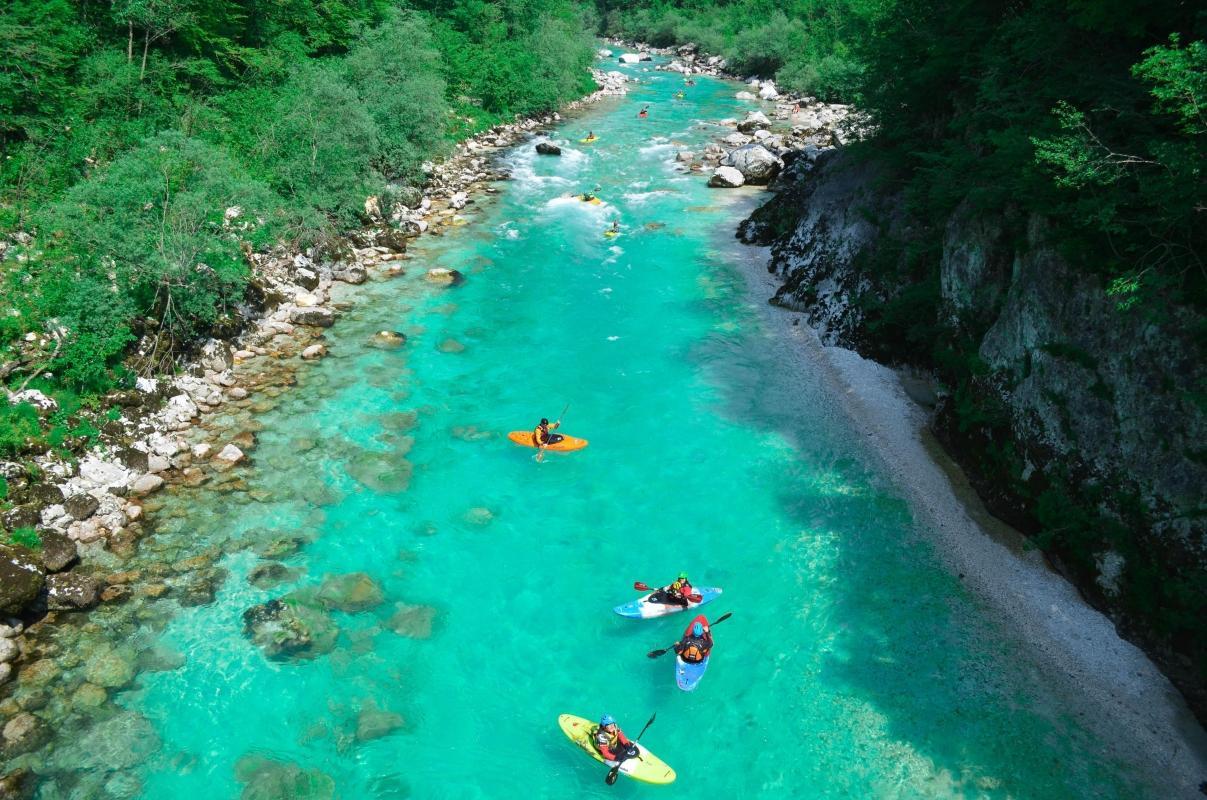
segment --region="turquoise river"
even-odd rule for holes
[[[561,158],[537,156],[530,141],[499,156],[514,177],[469,208],[467,225],[414,244],[404,277],[358,287],[355,305],[326,336],[331,356],[300,371],[298,384],[260,417],[259,443],[242,474],[255,500],[207,490],[175,490],[163,501],[156,541],[220,549],[227,576],[212,603],[178,609],[166,624],[134,633],[126,646],[183,654],[183,665],[143,673],[115,701],[147,722],[139,759],[107,792],[154,799],[294,796],[250,789],[247,764],[260,757],[326,773],[340,798],[531,798],[681,796],[729,798],[1133,798],[1146,794],[1072,713],[1043,690],[1043,673],[949,572],[824,382],[778,362],[762,297],[751,294],[733,229],[759,195],[715,190],[674,163],[677,150],[699,150],[725,131],[714,122],[746,111],[734,84],[703,77],[678,101],[681,76],[625,67],[641,80],[626,97],[602,100],[550,133],[565,149]],[[243,610],[333,574],[365,572],[385,591],[381,606],[356,613],[333,612],[340,634],[333,650],[310,660],[271,660],[243,634]],[[634,596],[633,581],[667,582],[681,569],[725,594],[705,610],[734,615],[716,630],[716,650],[707,676],[692,695],[676,690],[671,657],[651,661],[645,654],[678,638],[684,616],[634,623],[610,611]],[[557,729],[560,712],[597,716],[606,710],[632,735],[657,711],[643,742],[679,772],[671,789],[622,779],[616,786]],[[504,435],[568,407],[562,431],[591,440],[587,450],[537,461]],[[246,579],[261,557],[240,542],[265,533],[305,536],[305,546],[283,558],[292,578],[280,586],[258,590]],[[402,727],[382,737],[356,735],[363,710],[401,715]],[[435,287],[422,277],[433,266],[456,268],[467,276],[460,287]],[[406,346],[392,352],[365,346],[380,328],[406,332]],[[598,185],[603,205],[587,205],[568,195]],[[601,235],[613,219],[623,226],[619,238]]]

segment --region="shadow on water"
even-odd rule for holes
[[[1093,736],[1062,710],[1062,703],[1014,635],[995,627],[956,576],[946,570],[905,503],[876,473],[883,473],[840,411],[842,401],[820,380],[799,374],[788,342],[775,338],[747,299],[746,279],[723,261],[705,270],[716,277],[708,298],[699,302],[715,318],[741,320],[700,342],[689,355],[718,389],[717,414],[780,439],[791,448],[800,471],[762,475],[779,483],[778,504],[797,537],[783,542],[782,558],[795,564],[814,638],[798,643],[791,662],[800,664],[819,703],[801,729],[864,728],[858,736],[872,745],[838,753],[841,759],[818,770],[821,775],[846,777],[846,786],[831,782],[810,788],[816,796],[934,797],[1145,798],[1145,789],[1120,776],[1127,772],[1104,758]],[[802,745],[802,759],[823,762],[829,758],[823,735]],[[897,764],[872,776],[863,762],[873,757]]]

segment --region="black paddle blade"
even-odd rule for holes
[[[656,659],[666,654],[670,648],[665,648],[663,649],[653,650],[647,653],[647,657],[651,659]]]
[[[732,616],[732,612],[727,612],[720,617],[712,621],[710,625],[714,626],[719,623],[724,621]]]
[[[618,778],[619,770],[619,766],[610,769],[605,778],[605,783],[608,785],[614,785]]]

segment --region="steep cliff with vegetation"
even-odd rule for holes
[[[925,368],[942,384],[934,427],[996,513],[1026,531],[1093,602],[1111,613],[1123,633],[1147,646],[1202,715],[1207,708],[1207,526],[1205,520],[1207,386],[1204,375],[1207,226],[1207,15],[1177,1],[1134,4],[1072,0],[1019,3],[808,0],[771,6],[750,0],[711,8],[703,3],[609,3],[603,18],[617,32],[663,40],[699,39],[738,67],[801,90],[855,102],[876,131],[862,142],[786,174],[775,197],[742,227],[743,237],[773,245],[771,268],[785,279],[773,302],[802,311],[828,342],[846,344],[884,361]]]

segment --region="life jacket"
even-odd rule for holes
[[[691,585],[687,580],[681,579],[676,579],[667,589],[668,593],[685,597],[691,593]]]
[[[616,754],[628,746],[629,742],[617,726],[615,732],[610,732],[601,726],[597,726],[594,737],[594,742],[601,755],[606,755],[607,753]]]
[[[683,660],[690,663],[701,663],[709,654],[711,647],[706,639],[692,636],[685,638],[678,653]]]
[[[539,445],[548,443],[549,436],[549,432],[547,427],[538,424],[533,432],[533,443]]]

